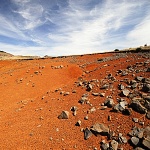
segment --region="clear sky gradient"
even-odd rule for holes
[[[0,0],[0,50],[6,51],[16,55],[38,55],[42,56],[47,55],[55,56],[66,55],[82,54],[89,53],[97,53],[116,49],[116,48],[120,49],[143,45],[147,43],[149,46],[150,38],[150,0]]]

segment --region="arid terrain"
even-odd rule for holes
[[[149,50],[143,51],[134,51],[120,52],[120,51],[108,53],[75,56],[57,57],[37,58],[20,59],[11,55],[8,56],[1,51],[0,70],[0,150],[71,150],[75,149],[80,150],[130,150],[134,149],[139,150],[145,150],[150,149],[150,63],[150,54]]]

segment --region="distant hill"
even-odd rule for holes
[[[15,56],[11,54],[0,50],[0,57],[6,56],[4,57],[10,57]]]

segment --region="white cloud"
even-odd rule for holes
[[[133,30],[128,33],[127,38],[131,41],[133,42],[129,42],[133,45],[137,45],[135,44],[139,43],[139,45],[144,45],[145,43],[149,43],[150,39],[150,29],[149,31],[150,25],[150,15],[146,17],[141,21],[141,23],[136,26],[135,27]]]
[[[19,16],[10,20],[1,15],[0,16],[0,34],[8,36],[12,38],[22,39],[28,41],[36,43],[39,47],[30,46],[30,45],[23,46],[13,46],[13,52],[15,52],[15,47],[18,54],[20,48],[22,50],[19,52],[24,54],[29,53],[44,55],[48,54],[51,55],[64,55],[77,54],[90,53],[101,52],[101,50],[120,48],[129,47],[133,45],[136,46],[150,42],[150,34],[149,30],[150,24],[150,2],[147,0],[140,1],[132,0],[107,0],[103,1],[81,0],[80,1],[70,0],[64,2],[52,0],[47,1],[21,0],[11,0],[15,5],[17,9],[12,11]],[[1,45],[6,49],[7,46]]]

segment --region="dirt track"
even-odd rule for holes
[[[111,96],[116,104],[119,97],[120,92],[118,89],[118,84],[122,83],[126,85],[122,80],[126,78],[132,80],[137,76],[141,76],[146,78],[150,77],[150,73],[145,71],[144,68],[150,66],[150,62],[144,66],[144,63],[150,59],[148,53],[107,53],[105,54],[101,54],[78,56],[74,56],[59,58],[53,58],[29,60],[0,60],[0,132],[0,149],[5,150],[33,150],[66,149],[66,150],[79,149],[87,150],[100,149],[100,142],[105,139],[107,142],[107,137],[99,135],[98,136],[92,135],[88,140],[84,140],[84,134],[81,130],[91,126],[97,122],[107,124],[109,128],[115,132],[115,134],[122,133],[128,140],[129,138],[128,133],[134,125],[141,127],[138,123],[133,122],[131,118],[139,118],[140,121],[144,121],[144,127],[148,126],[150,122],[147,118],[143,117],[144,115],[134,111],[129,116],[114,112],[109,108],[101,111],[101,104],[106,100],[107,96]],[[118,69],[125,70],[129,65],[132,66],[136,65],[138,66],[135,71],[123,76],[116,73]],[[78,86],[79,81],[90,81],[93,86],[92,91],[86,91],[84,85]],[[70,111],[69,119],[57,119],[62,110]],[[81,104],[78,102],[84,93],[88,93],[88,104]],[[112,86],[110,89],[100,89],[100,86],[106,82],[111,82]],[[132,145],[128,144],[120,144],[118,145],[126,150],[133,149]],[[75,105],[78,108],[76,116],[73,116],[70,108]],[[97,93],[98,92],[105,93],[104,97],[91,95],[93,92]],[[105,78],[110,74],[115,77],[115,81],[111,81]],[[79,120],[83,121],[80,127],[74,125]],[[87,112],[94,106],[97,110],[91,113]],[[130,103],[130,99],[126,97],[124,99]],[[111,115],[111,121],[108,121],[108,115]],[[88,114],[88,120],[83,119]],[[143,71],[136,71],[138,69]]]

